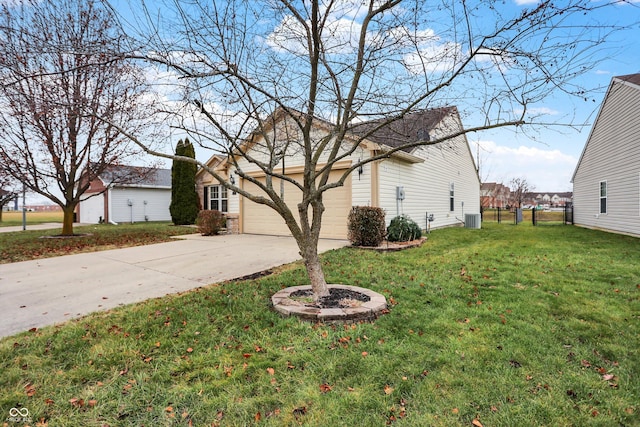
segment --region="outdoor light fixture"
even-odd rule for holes
[[[232,185],[235,185],[235,179],[233,175],[230,175],[229,180]]]

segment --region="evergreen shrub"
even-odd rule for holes
[[[387,240],[395,242],[403,242],[418,239],[422,236],[422,230],[415,222],[405,215],[401,215],[392,219],[388,228],[387,229]]]
[[[348,238],[353,246],[378,246],[383,240],[385,236],[385,213],[383,209],[375,207],[359,206],[354,206],[351,211],[348,218]]]
[[[225,215],[221,212],[217,210],[203,210],[198,213],[196,221],[197,228],[199,233],[204,236],[208,236],[215,235],[219,234],[220,230],[226,227],[226,219]]]

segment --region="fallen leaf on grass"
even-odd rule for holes
[[[31,384],[29,383],[25,385],[25,390],[26,394],[28,397],[32,397],[36,394],[36,390],[34,386]]]
[[[332,387],[329,385],[325,383],[319,386],[320,388],[321,393],[327,393],[327,392],[331,391]]]
[[[474,419],[472,422],[472,425],[476,427],[483,427],[483,425],[478,419]]]
[[[84,400],[83,399],[73,398],[69,400],[69,402],[73,407],[78,408],[82,408],[85,404]]]
[[[614,379],[616,377],[612,374],[606,374],[601,376],[604,381],[609,381]]]
[[[386,395],[390,395],[394,390],[394,388],[388,385],[385,385],[384,388],[384,392]]]

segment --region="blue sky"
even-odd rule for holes
[[[591,127],[612,77],[640,72],[640,0],[634,0],[635,4],[628,4],[597,10],[597,20],[601,23],[614,25],[622,29],[608,36],[606,41],[595,54],[607,58],[585,73],[575,82],[590,89],[599,88],[596,92],[590,94],[586,100],[575,98],[559,93],[533,105],[535,112],[544,113],[544,121],[551,123],[571,123],[573,126],[540,126],[524,133],[506,129],[467,135],[473,154],[480,165],[480,173],[482,182],[501,182],[507,185],[512,178],[525,178],[536,191],[549,192],[572,191],[571,177],[589,134]],[[506,0],[497,4],[505,15],[516,14],[523,8],[533,8],[540,2],[536,0]],[[465,110],[474,110],[472,105],[465,105],[465,100],[461,98],[457,106],[462,114],[463,123],[468,127],[478,124],[465,121]],[[212,153],[200,150],[197,157],[205,161]],[[436,34],[441,23],[432,23]],[[481,25],[485,25],[481,16],[477,18]],[[283,46],[293,49],[287,42],[283,41]],[[352,0],[343,0],[347,7]],[[594,0],[592,4],[603,3],[599,0]],[[354,17],[359,13],[353,12]],[[351,37],[343,34],[345,38]]]
[[[525,178],[537,191],[550,192],[572,191],[570,180],[612,76],[640,73],[640,0],[632,0],[632,4],[621,5],[599,10],[598,21],[618,26],[622,29],[611,35],[598,53],[607,58],[582,75],[577,81],[590,88],[601,88],[584,100],[571,98],[560,93],[534,105],[536,112],[545,113],[545,121],[566,123],[571,122],[573,126],[558,126],[538,127],[533,132],[517,133],[510,129],[504,129],[467,135],[473,154],[479,162],[481,180],[485,182],[501,182],[507,185],[512,178]],[[514,14],[524,8],[534,8],[539,0],[505,0],[497,4],[505,14]],[[124,15],[129,16],[130,7],[136,8],[137,0],[113,0],[112,4]],[[206,161],[213,152],[199,149],[197,155],[200,161]],[[463,99],[457,107],[463,112],[463,123],[469,127],[478,123],[465,122]],[[437,22],[427,31],[439,32],[438,25],[445,25]],[[176,134],[172,134],[169,150],[175,146]],[[12,4],[20,0],[0,0],[0,4]],[[172,76],[165,69],[164,76],[170,82]],[[359,3],[354,0],[342,0],[347,8],[350,2]],[[162,10],[161,3],[153,3],[153,7]],[[482,15],[476,18],[483,26]],[[602,0],[594,0],[592,4],[598,5]]]
[[[489,182],[500,182],[507,184],[513,177],[523,177],[540,192],[572,191],[570,180],[585,144],[594,121],[612,77],[629,74],[640,73],[640,2],[633,5],[621,5],[601,12],[600,18],[609,23],[621,26],[625,28],[609,37],[605,46],[607,59],[583,75],[580,80],[588,86],[603,88],[586,101],[560,96],[548,100],[537,107],[547,109],[549,121],[562,120],[563,117],[575,117],[574,123],[581,123],[589,125],[577,128],[558,126],[539,128],[539,132],[532,135],[515,134],[508,130],[486,132],[481,135],[468,135],[468,140],[475,154],[479,153],[481,169],[481,180]],[[512,7],[531,7],[536,1],[517,0],[512,2]]]

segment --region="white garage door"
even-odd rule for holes
[[[347,220],[352,201],[351,194],[351,177],[349,176],[342,187],[332,189],[324,193],[323,201],[325,206],[323,217],[321,233],[321,238],[328,238],[347,239]],[[281,216],[269,207],[244,199],[242,208],[243,232],[251,234],[292,235]],[[285,182],[285,200],[298,221],[297,205],[302,198],[302,192],[291,183]],[[261,194],[260,190],[252,183],[245,181],[244,188],[253,194]],[[341,171],[333,171],[330,178],[330,182],[338,181]],[[290,176],[298,182],[302,182],[302,173]],[[280,189],[280,181],[274,179],[274,188]]]
[[[77,218],[78,221],[83,223],[96,224],[102,219],[103,221],[105,218],[104,199],[104,194],[100,194],[95,196],[94,196],[80,202],[79,218]]]

